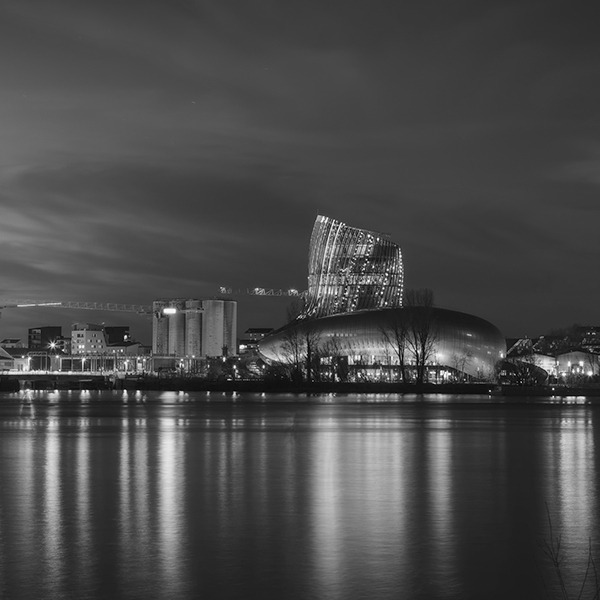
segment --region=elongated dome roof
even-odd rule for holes
[[[336,356],[361,356],[368,363],[374,360],[385,362],[394,356],[394,350],[386,331],[396,323],[403,322],[411,323],[415,316],[425,311],[431,323],[431,337],[434,346],[433,361],[437,365],[458,368],[457,362],[461,362],[460,370],[473,376],[491,372],[497,361],[504,357],[506,350],[505,340],[500,331],[492,324],[485,320],[470,314],[433,307],[406,307],[402,308],[374,310],[332,316],[314,320],[294,321],[259,341],[259,351],[266,360],[285,363],[289,360],[290,340],[304,340],[309,333],[313,340],[315,351],[320,350],[324,356],[334,346]],[[411,358],[409,350],[407,360],[410,364]]]

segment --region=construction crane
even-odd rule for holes
[[[82,302],[64,301],[42,302],[32,302],[18,301],[0,305],[0,316],[3,309],[12,308],[62,308],[91,310],[106,311],[133,312],[142,315],[148,315],[152,314],[152,306],[148,305],[121,304],[117,303]]]
[[[222,295],[244,295],[242,294],[258,296],[283,296],[298,297],[302,296],[307,292],[303,291],[300,291],[294,288],[285,289],[267,288],[258,287],[252,288],[240,288],[236,289],[229,287],[220,287],[219,290]]]

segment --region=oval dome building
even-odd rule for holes
[[[494,325],[474,315],[435,307],[431,304],[403,306],[403,266],[400,247],[383,234],[351,227],[339,221],[318,215],[313,228],[309,252],[308,290],[304,309],[297,319],[261,340],[258,350],[269,363],[325,365],[342,364],[350,378],[366,377],[387,379],[408,377],[415,369],[423,371],[419,379],[426,382],[429,372],[435,373],[436,380],[453,377],[456,373],[474,378],[486,378],[492,374],[498,361],[503,358],[506,350],[504,337]]]
[[[297,320],[265,337],[259,344],[260,353],[270,362],[289,363],[295,347],[299,346],[299,353],[306,354],[308,345],[313,344],[313,353],[325,361],[342,358],[346,360],[351,371],[359,371],[375,375],[374,371],[382,368],[390,373],[396,370],[399,363],[398,346],[402,339],[398,331],[404,331],[405,359],[408,369],[414,362],[411,346],[407,339],[414,315],[420,311],[422,307],[371,310],[335,315],[312,320],[306,319]],[[505,351],[505,341],[500,331],[492,324],[478,317],[464,313],[434,307],[426,309],[430,327],[429,338],[432,347],[427,360],[429,367],[438,370],[458,371],[474,378],[487,377],[492,373],[498,360],[503,358]]]

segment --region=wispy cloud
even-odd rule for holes
[[[600,87],[595,75],[599,44],[589,9],[533,0],[509,2],[285,2],[121,1],[87,2],[68,0],[22,2],[10,0],[0,7],[0,65],[3,75],[0,97],[0,203],[0,246],[6,282],[15,291],[121,300],[150,298],[158,293],[189,294],[211,293],[221,283],[237,286],[304,284],[309,233],[317,211],[356,225],[386,231],[404,247],[408,286],[428,284],[457,305],[484,291],[492,314],[503,315],[507,289],[554,290],[550,272],[568,273],[573,285],[587,276],[582,266],[595,249],[590,224],[567,207],[597,210],[596,187],[600,180],[596,132]]]

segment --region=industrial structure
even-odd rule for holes
[[[130,312],[152,316],[152,352],[130,338],[129,327],[79,322],[72,325],[71,338],[63,338],[60,327],[36,327],[29,330],[29,348],[19,340],[15,340],[13,356],[4,351],[2,368],[21,371],[38,370],[67,371],[107,371],[111,370],[140,371],[187,369],[202,359],[237,355],[237,301],[227,299],[184,299],[177,298],[155,300],[152,305],[104,304],[93,302],[31,302],[23,301],[0,304],[0,309],[19,308],[53,307]],[[6,339],[4,345],[11,348],[11,340]]]
[[[156,356],[199,358],[233,355],[237,354],[236,334],[237,330],[237,302],[233,300],[217,299],[161,299],[153,301],[152,352]]]

